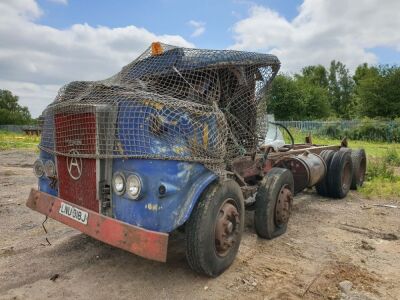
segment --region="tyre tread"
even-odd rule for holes
[[[344,163],[349,159],[351,166],[352,166],[351,157],[351,151],[337,151],[334,155],[331,162],[329,167],[328,180],[328,192],[330,197],[338,199],[344,198],[346,196],[348,191],[344,191],[342,188],[341,177],[341,170]],[[351,167],[351,173],[352,169]],[[352,178],[352,173],[351,175]]]
[[[325,197],[329,196],[328,185],[328,176],[330,168],[330,164],[332,160],[333,156],[335,152],[334,150],[322,150],[320,156],[324,159],[327,168],[325,176],[319,183],[317,183],[315,187],[318,194]]]
[[[352,151],[351,156],[352,161],[353,165],[353,175],[352,179],[351,188],[353,190],[357,190],[358,187],[362,186],[363,182],[360,184],[358,176],[358,173],[362,159],[366,159],[365,149],[356,149]]]

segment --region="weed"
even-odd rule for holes
[[[400,156],[395,148],[389,148],[385,154],[384,159],[385,163],[386,163],[389,165],[396,166],[400,166]]]
[[[393,167],[389,165],[386,161],[387,160],[383,160],[379,159],[381,160],[371,160],[368,165],[367,172],[367,180],[372,180],[376,178],[379,178],[394,182],[395,181],[399,179],[394,173]]]

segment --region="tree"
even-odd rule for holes
[[[355,71],[355,73],[353,77],[354,82],[356,86],[359,85],[361,80],[369,76],[378,76],[379,74],[379,68],[372,66],[371,67],[366,63],[359,65]]]
[[[380,117],[395,118],[400,115],[400,67],[395,66],[389,67],[391,66],[370,67],[366,64],[357,67],[354,77],[356,84],[356,95],[359,102],[358,110],[361,116],[374,117]]]
[[[268,107],[269,112],[274,113],[277,120],[308,120],[326,118],[330,115],[329,99],[327,89],[314,82],[322,82],[319,80],[315,81],[315,76],[310,76],[297,75],[293,78],[285,75],[278,75],[273,82],[269,96]]]
[[[396,118],[400,117],[400,66],[369,66],[365,63],[357,67],[353,76],[350,76],[350,72],[342,62],[332,61],[328,72],[323,65],[305,66],[301,72],[293,76],[281,75],[277,76],[271,87],[268,110],[276,115],[277,120],[299,120],[322,119],[333,116],[345,119],[364,116],[371,117]]]
[[[13,95],[10,91],[6,90],[0,90],[0,125],[5,125],[9,124],[18,125],[27,124],[31,122],[31,116],[29,111],[27,107],[23,107],[18,104],[18,100],[19,100],[18,96]]]
[[[333,60],[330,66],[328,79],[329,81],[329,86],[328,86],[330,97],[330,103],[332,108],[335,112],[338,117],[348,119],[354,116],[355,108],[355,104],[353,92],[354,90],[354,81],[350,75],[349,71],[344,64],[338,61]]]
[[[272,83],[271,89],[268,95],[268,104],[267,108],[270,113],[274,113],[276,120],[289,120],[298,119],[300,114],[302,110],[302,107],[300,95],[300,91],[299,91],[295,81],[292,77],[285,75],[277,75]]]
[[[324,66],[320,65],[315,66],[308,66],[303,68],[301,74],[295,75],[297,86],[301,93],[302,113],[302,119],[308,120],[311,119],[320,119],[329,117],[331,113],[328,90],[329,83],[328,78],[328,73]]]
[[[312,82],[306,79],[302,79],[297,81],[297,86],[300,92],[301,102],[302,106],[301,115],[301,119],[297,120],[307,120],[324,119],[329,117],[331,113],[328,90],[325,88],[317,85]]]
[[[297,74],[294,76],[298,79],[304,79],[308,81],[310,83],[317,86],[324,88],[328,88],[329,83],[328,78],[328,73],[325,67],[321,65],[318,65],[314,66],[308,66],[303,68],[301,74]]]

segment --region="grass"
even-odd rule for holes
[[[29,136],[22,133],[17,133],[5,131],[0,131],[0,150],[24,149],[37,150],[37,145],[38,145],[40,141],[40,137],[36,136]]]
[[[348,146],[353,149],[364,148],[367,155],[367,180],[359,191],[364,196],[375,199],[384,198],[385,201],[390,200],[400,200],[400,143],[389,143],[369,141],[358,141],[348,140]],[[322,136],[313,136],[312,137],[314,144],[331,145],[340,145],[340,140],[333,139]],[[295,129],[291,129],[292,134],[296,143],[304,143],[305,133]],[[289,141],[287,134],[284,134],[285,140]]]
[[[379,200],[385,202],[399,202],[400,194],[400,182],[399,178],[394,181],[388,180],[384,178],[378,177],[366,182],[360,190],[360,193],[368,198],[373,199]]]
[[[384,157],[384,161],[386,164],[398,167],[400,166],[400,156],[398,152],[395,148],[389,148],[387,151],[385,156]]]
[[[354,149],[359,148],[364,148],[369,158],[384,158],[388,155],[388,151],[392,151],[400,154],[400,143],[387,143],[381,142],[367,141],[349,140],[348,143],[349,147]],[[326,145],[340,145],[341,140],[337,139],[333,139],[326,137],[313,135],[312,137],[313,143],[317,144]],[[305,133],[295,129],[290,129],[296,143],[304,143]],[[287,134],[284,134],[285,140],[288,141]],[[400,159],[398,155],[398,160],[400,164]]]

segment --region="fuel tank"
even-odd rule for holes
[[[311,187],[315,185],[322,180],[325,176],[327,171],[327,167],[325,161],[320,155],[306,151],[298,156],[292,155],[283,158],[276,163],[273,167],[279,167],[288,169],[292,172],[294,180],[294,192],[298,193],[302,191],[307,187]]]

